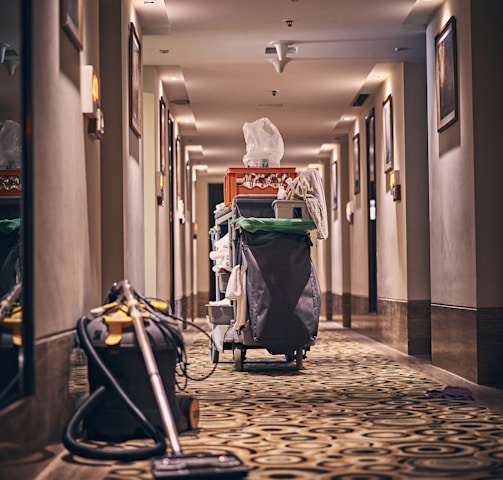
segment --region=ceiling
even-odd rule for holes
[[[144,64],[158,66],[172,113],[178,122],[183,143],[192,147],[191,162],[205,164],[212,170],[243,166],[242,158],[246,151],[242,124],[264,117],[269,118],[281,132],[285,150],[281,165],[296,166],[316,162],[322,155],[322,145],[339,142],[343,134],[348,132],[355,115],[367,110],[367,106],[351,106],[359,93],[372,93],[384,79],[391,65],[400,62],[422,62],[425,58],[425,25],[443,0],[133,0],[141,21],[143,37],[142,43]],[[292,52],[287,54],[291,59],[279,74],[269,60],[278,57],[273,42],[285,42]]]

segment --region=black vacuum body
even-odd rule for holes
[[[19,379],[19,359],[20,347],[14,344],[12,330],[1,325],[0,326],[0,363],[1,367],[0,372],[0,401],[2,401],[12,393],[18,391]],[[13,379],[17,378],[18,381],[13,383]]]
[[[120,341],[117,345],[108,345],[105,341],[109,335],[108,325],[101,319],[97,319],[88,323],[87,330],[94,348],[107,368],[133,402],[156,428],[163,432],[162,422],[139,345],[138,345],[133,326],[123,328]],[[129,439],[149,437],[140,424],[113,390],[108,389],[100,404],[83,419],[83,427],[87,438],[97,440],[125,441]],[[175,391],[175,382],[177,355],[176,346],[155,321],[145,320],[145,326],[173,414],[178,432],[182,432],[192,428],[190,416],[190,405],[193,399],[188,396],[176,396]],[[106,385],[106,380],[99,368],[89,361],[88,372],[90,394],[101,386]]]

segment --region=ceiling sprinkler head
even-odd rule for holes
[[[285,59],[280,60],[277,58],[269,59],[269,61],[273,64],[275,68],[277,73],[282,73],[287,63],[291,61],[291,59],[287,57],[283,58]]]
[[[270,45],[275,47],[277,54],[278,60],[282,61],[285,57],[286,58],[288,47],[293,43],[290,41],[280,40],[282,41],[276,41],[270,42]]]
[[[3,63],[4,61],[6,52],[10,45],[6,43],[2,43],[1,45],[0,43],[0,63]]]
[[[288,27],[292,27],[292,26],[294,22],[293,20],[289,19],[285,20],[284,19],[284,24],[285,22]]]

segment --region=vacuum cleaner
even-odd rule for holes
[[[174,351],[183,350],[183,340],[177,326],[173,324],[173,319],[179,320],[134,291],[129,281],[125,280],[113,287],[106,301],[115,300],[92,312],[105,317],[111,307],[118,323],[109,322],[107,329],[109,337],[117,334],[117,325],[124,319],[131,322],[135,338],[126,343],[136,346],[130,351],[135,355],[139,352],[143,361],[143,375],[136,370],[131,371],[127,366],[120,371],[120,379],[116,379],[110,368],[117,370],[117,365],[113,365],[113,352],[110,358],[98,353],[102,338],[101,327],[95,328],[95,321],[83,316],[77,324],[77,333],[83,349],[88,354],[90,373],[96,368],[99,374],[94,385],[90,385],[92,393],[75,413],[66,426],[63,436],[63,444],[72,453],[93,459],[130,461],[150,458],[153,477],[186,479],[241,478],[247,475],[249,469],[233,453],[217,454],[199,452],[187,454],[183,452],[179,441],[178,432],[194,427],[194,422],[197,418],[197,403],[189,396],[182,397],[186,400],[181,402],[174,395],[173,381],[175,361],[172,356]],[[136,427],[134,434],[153,439],[154,444],[132,449],[122,449],[84,444],[76,439],[83,434],[79,427],[84,425],[85,439],[108,440],[112,437],[125,439],[129,436],[132,422]],[[155,403],[139,407],[128,393],[128,379],[135,376],[134,389],[145,395],[145,388],[137,388],[136,382],[141,375],[141,382],[149,381]],[[166,455],[167,444],[163,432],[166,436],[172,449],[171,455]],[[123,324],[119,329],[122,344],[125,329]],[[171,344],[177,348],[162,348]],[[112,420],[119,409],[119,417]],[[121,421],[126,414],[129,421]],[[161,372],[157,365],[160,358]],[[156,339],[160,331],[162,338]],[[108,343],[115,342],[113,337]]]
[[[22,386],[20,373],[23,367],[22,332],[22,306],[20,298],[22,291],[22,283],[18,282],[12,288],[0,301],[0,364],[2,367],[0,370],[0,405],[11,396],[16,394]]]

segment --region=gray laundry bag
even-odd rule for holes
[[[316,338],[318,330],[321,300],[321,292],[316,272],[310,256],[311,241],[308,234],[297,234],[269,231],[260,231],[252,232],[241,230],[242,262],[246,269],[246,279],[248,310],[248,317],[254,340],[272,354],[289,353],[303,346],[312,344]]]

